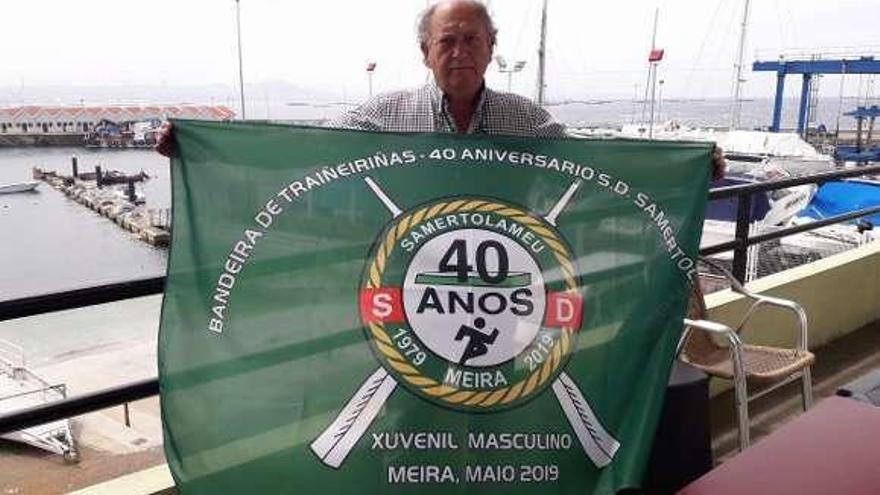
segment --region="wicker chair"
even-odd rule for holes
[[[732,290],[745,296],[753,301],[737,327],[732,328],[723,324],[706,320],[706,310],[699,284],[695,284],[691,295],[688,316],[684,321],[685,328],[678,347],[679,359],[715,377],[734,381],[735,405],[738,422],[740,451],[750,446],[748,402],[791,382],[800,379],[802,383],[802,397],[804,412],[812,405],[812,395],[810,367],[816,358],[807,348],[807,319],[803,308],[795,302],[752,293],[740,284],[726,269],[709,260],[700,260],[730,280]],[[743,344],[739,333],[754,313],[763,306],[772,306],[793,312],[796,318],[796,345],[792,348],[782,348]],[[753,385],[761,390],[749,397],[748,385]],[[712,336],[723,337],[728,345],[720,345]]]

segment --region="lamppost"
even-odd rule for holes
[[[514,62],[513,66],[508,66],[507,61],[501,56],[499,55],[495,57],[497,63],[499,67],[499,72],[508,74],[507,75],[508,82],[507,87],[507,92],[511,92],[512,84],[512,77],[514,73],[519,72],[523,69],[527,61],[521,60]]]
[[[240,100],[241,116],[242,120],[246,119],[245,110],[245,99],[244,92],[243,73],[242,50],[241,36],[240,13],[240,4],[239,0],[235,0],[236,6],[236,20],[237,32],[238,50],[239,72]]]
[[[373,86],[372,79],[376,66],[376,62],[368,62],[366,68],[368,79],[369,93],[369,97],[372,98],[373,94]]]

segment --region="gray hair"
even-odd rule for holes
[[[417,36],[420,47],[423,47],[429,40],[430,35],[429,30],[430,26],[430,22],[437,8],[442,2],[436,2],[423,10],[418,19]],[[484,23],[490,39],[489,39],[491,46],[495,45],[498,31],[487,8],[482,2],[475,0],[465,0],[465,3],[471,4],[477,11],[478,15]]]

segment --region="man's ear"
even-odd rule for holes
[[[423,64],[428,67],[428,48],[426,43],[422,42],[420,45],[420,49],[422,53],[423,57]]]

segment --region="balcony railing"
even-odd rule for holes
[[[751,195],[759,193],[807,184],[821,184],[829,181],[872,174],[880,174],[880,166],[870,166],[752,184],[716,188],[709,191],[709,201],[737,197],[737,218],[734,240],[702,248],[699,253],[705,256],[733,250],[733,273],[740,281],[744,281],[749,246],[880,212],[880,206],[871,207],[806,224],[757,235],[749,235]],[[0,322],[11,319],[100,304],[163,293],[165,277],[156,277],[10,300],[0,302]],[[160,392],[158,378],[152,378],[77,396],[0,416],[0,434],[103,409],[154,396]]]

